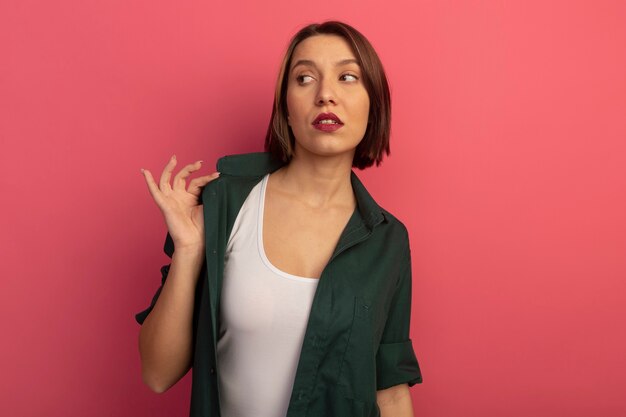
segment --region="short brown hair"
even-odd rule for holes
[[[289,162],[292,156],[295,138],[287,121],[287,111],[286,94],[288,82],[288,75],[292,57],[297,45],[307,38],[318,35],[327,34],[340,36],[348,42],[361,68],[363,82],[370,99],[370,104],[367,128],[363,138],[356,149],[352,166],[361,169],[368,167],[375,163],[379,166],[383,158],[383,153],[389,156],[390,150],[389,142],[391,118],[391,103],[388,82],[381,61],[369,41],[359,32],[348,24],[337,21],[329,21],[319,24],[311,24],[298,31],[291,40],[282,62],[277,80],[272,113],[265,140],[265,148],[275,157],[284,162]]]

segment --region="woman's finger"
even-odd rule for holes
[[[219,171],[209,175],[196,178],[191,181],[189,185],[188,192],[198,197],[201,193],[202,188],[207,184],[218,177],[219,177]]]
[[[192,172],[199,170],[201,167],[202,161],[198,161],[194,163],[187,165],[178,172],[175,176],[173,182],[173,190],[184,190],[185,188],[186,180]]]
[[[170,180],[171,176],[173,170],[176,165],[176,157],[177,156],[173,155],[168,162],[165,167],[160,178],[160,182],[159,184],[161,192],[169,191],[172,189],[170,184]]]
[[[162,196],[158,186],[157,185],[152,175],[149,170],[143,169],[141,171],[143,174],[147,184],[149,191],[153,198],[157,203],[159,202]]]

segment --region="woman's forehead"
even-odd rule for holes
[[[344,63],[348,61],[356,62],[356,58],[348,42],[343,37],[335,35],[327,35],[325,34],[312,36],[304,40],[297,45],[294,51],[291,62],[291,69],[299,62],[304,62],[307,64]]]

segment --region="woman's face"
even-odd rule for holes
[[[344,155],[352,161],[355,149],[363,137],[367,127],[370,103],[368,94],[362,82],[361,70],[349,45],[342,37],[334,35],[317,35],[308,38],[298,44],[293,54],[288,75],[288,85],[286,94],[289,124],[295,137],[295,156],[307,153],[324,156]]]

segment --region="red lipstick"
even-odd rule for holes
[[[315,119],[312,124],[314,128],[326,132],[331,132],[337,130],[343,126],[343,123],[334,113],[330,112],[328,113],[320,113]]]

